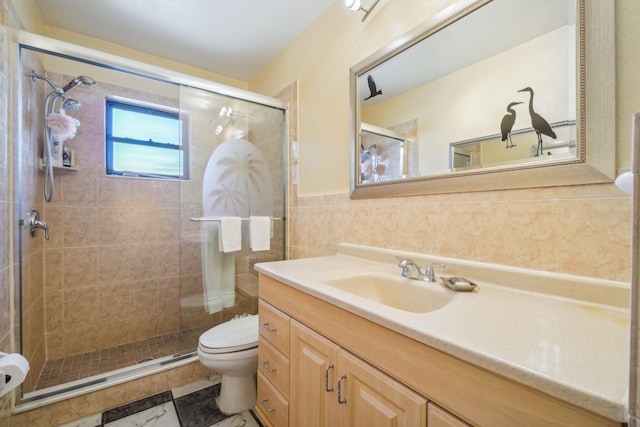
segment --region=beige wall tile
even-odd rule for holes
[[[129,280],[129,264],[128,247],[125,245],[112,245],[108,246],[99,246],[97,258],[97,282],[101,284],[105,284],[113,282],[121,282]]]
[[[63,291],[59,290],[53,290],[51,291],[47,291],[46,296],[46,301],[45,305],[47,322],[46,324],[47,332],[55,332],[63,330],[63,322],[64,304]]]
[[[80,287],[91,286],[97,284],[97,265],[98,251],[96,247],[68,247],[63,250],[63,287],[66,289]]]
[[[158,380],[158,386],[159,390],[166,390],[203,379],[212,373],[200,363],[196,362],[185,365],[184,366],[162,372],[157,374]]]
[[[54,426],[70,421],[79,419],[95,413],[95,400],[93,394],[88,394],[50,405],[38,410],[33,410],[12,416],[10,424],[13,427]]]
[[[45,252],[45,286],[47,290],[54,290],[62,288],[63,278],[63,253],[62,249],[47,249]]]
[[[155,394],[159,391],[158,384],[158,379],[156,375],[150,376],[124,383],[117,386],[95,392],[95,407],[102,411]]]
[[[630,277],[631,225],[631,202],[629,198],[602,198],[600,199],[585,199],[565,200],[562,204],[562,232],[563,238],[561,248],[561,270],[568,273],[615,280],[628,281]]]
[[[487,259],[504,265],[525,266],[529,268],[548,271],[559,271],[560,215],[560,200],[543,200],[537,201],[515,201],[492,203],[491,210],[486,226],[490,230],[489,243],[489,255]]]
[[[98,288],[94,287],[82,287],[84,288],[65,289],[63,292],[64,313],[63,322],[65,330],[74,329],[96,324],[98,317]]]
[[[75,174],[60,176],[59,182],[63,190],[63,204],[67,206],[72,205],[77,205],[94,206],[97,201],[97,197],[98,175],[94,173],[86,173],[84,170],[82,174]],[[80,153],[76,153],[77,157]]]
[[[107,348],[123,344],[129,343],[130,341],[131,330],[133,326],[129,316],[123,320],[123,318],[113,317],[113,318],[102,320],[100,330],[102,334],[102,340],[99,345],[101,349]]]
[[[98,222],[98,211],[97,207],[72,207],[63,207],[63,219],[62,223],[63,243],[65,247],[76,246],[88,246],[96,244],[98,235],[96,225]]]

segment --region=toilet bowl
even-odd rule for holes
[[[258,315],[250,315],[249,316],[236,318],[211,328],[200,336],[197,351],[200,363],[222,376],[220,396],[215,400],[222,413],[231,414],[242,412],[255,406],[256,400],[256,378],[258,358]]]

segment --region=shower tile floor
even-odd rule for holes
[[[258,417],[251,411],[245,411],[239,414],[229,416],[222,413],[215,403],[215,397],[219,395],[220,385],[207,380],[203,380],[167,391],[97,414],[78,420],[67,423],[58,427],[195,427],[264,427]]]
[[[86,378],[133,365],[187,351],[194,350],[197,346],[199,337],[204,330],[199,328],[171,333],[113,347],[47,361],[42,370],[35,389],[39,390],[49,387]]]

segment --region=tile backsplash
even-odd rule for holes
[[[347,194],[307,197],[294,197],[290,227],[289,253],[292,258],[333,254],[339,241],[370,246],[395,249],[546,271],[622,281],[630,281],[631,215],[631,198],[625,195],[612,184],[592,185],[481,192],[364,200],[350,200]]]

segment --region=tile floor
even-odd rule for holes
[[[47,361],[41,372],[35,389],[37,390],[81,379],[137,364],[143,362],[168,356],[197,348],[198,340],[204,329],[190,329],[138,341],[113,347]]]
[[[220,385],[208,380],[204,380],[168,391],[98,414],[65,424],[59,427],[221,427],[264,427],[252,411],[246,411],[240,414],[229,416],[222,414],[215,403],[215,398],[219,393]]]

